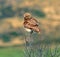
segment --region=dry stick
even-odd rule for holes
[[[42,51],[43,53],[42,49],[43,49],[41,45],[42,43],[42,39],[43,41],[42,36],[43,36],[42,31],[40,35],[39,33],[38,41],[39,40],[41,41],[37,44],[39,45],[38,48],[38,53],[39,53],[38,57],[42,57]]]
[[[26,35],[25,38],[25,48],[29,56],[28,47],[27,48],[28,41],[26,39]]]
[[[31,44],[30,42],[31,40],[30,41],[31,37],[31,32],[29,37],[30,39],[27,41],[26,36],[25,39],[26,44],[25,42],[25,47],[27,51],[29,57],[31,57]]]
[[[30,51],[31,49],[30,53],[31,57],[33,57],[31,56],[36,57],[34,55],[33,46],[32,47],[33,43],[34,42],[30,42]],[[30,33],[30,41],[33,41],[32,35],[33,31]],[[33,54],[33,55],[32,56],[32,54]]]
[[[29,46],[30,52],[29,57],[31,57],[32,49],[32,41],[31,43],[32,40],[31,35],[32,37],[32,33],[30,33],[29,40]]]

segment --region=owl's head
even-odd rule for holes
[[[31,14],[29,13],[25,13],[24,16],[26,18],[31,18]]]

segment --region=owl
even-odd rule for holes
[[[24,24],[23,22],[24,27],[27,32],[31,32],[36,31],[34,32],[40,33],[39,23],[36,19],[32,17],[30,13],[25,13],[24,16]]]

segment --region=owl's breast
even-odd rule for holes
[[[26,28],[24,29],[28,32],[31,32],[31,29]]]

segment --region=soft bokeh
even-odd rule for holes
[[[60,9],[59,11],[60,8],[59,3],[60,1],[58,0],[0,0],[0,45],[4,45],[5,43],[4,44],[5,39],[8,43],[11,42],[9,43],[15,43],[16,44],[21,43],[19,40],[19,38],[22,38],[24,36],[19,34],[24,34],[22,33],[23,31],[22,27],[23,29],[23,15],[26,11],[27,12],[31,13],[33,17],[34,17],[40,22],[40,26],[43,32],[41,32],[45,35],[43,35],[45,39],[47,37],[51,39],[51,38],[54,39],[52,38],[57,39],[57,38],[60,39]],[[25,42],[22,40],[21,40],[21,41]],[[6,44],[8,45],[10,44],[8,44]],[[10,41],[9,40],[10,38]]]
[[[41,31],[41,39],[39,36],[39,39],[43,40],[41,41],[44,45],[46,43],[47,44],[51,44],[51,47],[54,47],[54,45],[59,45],[60,43],[60,0],[0,0],[0,47],[19,47],[24,45],[25,41],[24,39],[25,35],[23,24],[24,19],[23,18],[23,14],[27,12],[30,12],[28,13],[32,14],[33,17],[37,19],[40,23],[40,26],[39,24]],[[34,32],[32,37],[37,38],[38,36],[38,34]],[[41,42],[36,39],[35,40],[35,41],[39,43]],[[5,56],[8,57],[10,56]],[[19,57],[19,55],[17,56]]]

